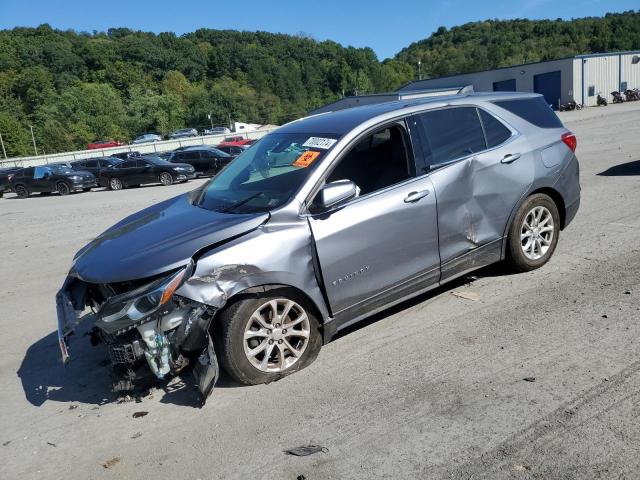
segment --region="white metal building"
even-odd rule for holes
[[[557,109],[559,104],[573,100],[586,106],[595,106],[599,93],[609,101],[613,100],[610,94],[613,91],[623,91],[627,89],[640,88],[640,50],[634,51],[579,55],[558,60],[519,65],[472,73],[415,81],[400,88],[397,93],[401,94],[432,89],[444,89],[460,85],[473,85],[475,91],[511,91],[534,92],[543,94],[550,105]]]

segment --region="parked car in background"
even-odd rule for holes
[[[110,153],[110,157],[113,157],[118,158],[123,160],[131,158],[140,156],[140,152],[136,151],[130,151],[126,152],[122,152],[111,154]]]
[[[172,152],[167,160],[172,163],[185,163],[193,166],[197,175],[214,175],[231,162],[235,157],[228,154],[214,147],[200,146],[195,146],[182,150]]]
[[[204,135],[228,134],[231,134],[231,130],[230,129],[226,127],[218,126],[219,127],[214,127],[205,129],[203,132]]]
[[[171,133],[167,135],[167,139],[175,139],[192,137],[196,137],[198,136],[198,132],[196,129],[192,128],[183,128],[185,129],[180,129]]]
[[[151,133],[147,133],[139,136],[132,141],[132,144],[135,144],[150,143],[162,141],[162,137],[159,135]]]
[[[166,186],[170,185],[177,182],[185,182],[196,177],[194,167],[188,164],[182,164],[170,163],[156,156],[142,156],[125,160],[110,168],[103,170],[98,177],[98,182],[101,186],[110,188],[112,190],[120,190],[127,187],[139,186],[145,184],[159,183]]]
[[[254,143],[256,140],[246,138],[242,136],[232,136],[230,137],[225,137],[224,141],[219,144],[218,147],[225,146],[248,146]]]
[[[95,149],[110,148],[114,147],[123,146],[124,144],[118,141],[114,140],[101,140],[93,142],[87,145],[87,149]]]
[[[502,260],[515,271],[530,271],[544,266],[554,254],[562,230],[574,219],[580,204],[579,164],[575,154],[577,140],[539,95],[501,92],[387,102],[313,116],[290,123],[271,133],[199,189],[164,201],[132,215],[100,235],[76,254],[69,274],[57,296],[59,344],[64,362],[69,356],[66,342],[86,304],[95,308],[85,317],[104,340],[112,361],[132,383],[138,367],[163,380],[179,373],[188,360],[197,363],[193,371],[204,401],[218,378],[220,364],[236,382],[251,385],[272,382],[308,366],[336,333],[385,308],[421,294],[479,268]],[[277,167],[270,167],[272,156],[279,156]]]
[[[87,171],[98,177],[103,170],[108,169],[122,162],[122,159],[115,157],[100,157],[89,159],[79,160],[71,163],[71,168],[75,170],[82,170]]]
[[[249,148],[250,145],[218,145],[216,148],[230,155],[234,156],[234,157],[239,155]]]
[[[89,172],[85,171],[77,171],[64,165],[56,164],[24,168],[13,174],[10,180],[11,189],[21,198],[27,198],[30,194],[35,193],[48,194],[56,192],[63,196],[77,190],[88,191],[97,185],[95,176]]]
[[[0,168],[0,198],[2,198],[4,193],[7,193],[11,191],[11,189],[9,181],[12,175],[18,171],[22,169],[22,167],[6,167],[4,168]]]

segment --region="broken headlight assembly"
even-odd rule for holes
[[[96,326],[109,334],[119,335],[145,322],[149,316],[156,313],[163,314],[162,308],[167,306],[175,292],[192,271],[191,264],[166,277],[159,279],[129,292],[111,297],[102,305],[97,313]]]

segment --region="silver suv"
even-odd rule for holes
[[[538,94],[499,93],[462,95],[370,105],[306,118],[285,125],[250,148],[202,187],[138,212],[112,227],[77,253],[69,275],[57,297],[60,345],[64,361],[68,358],[67,337],[80,320],[90,320],[93,343],[105,342],[114,365],[132,381],[149,369],[160,379],[192,367],[204,401],[218,378],[218,361],[236,381],[247,385],[268,382],[307,366],[337,331],[369,315],[491,263],[505,260],[514,270],[525,271],[543,266],[553,254],[560,234],[578,211],[580,195],[576,140]]]

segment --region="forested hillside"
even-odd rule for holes
[[[557,59],[577,54],[640,49],[640,12],[630,11],[618,14],[608,14],[603,17],[586,18],[570,20],[531,20],[521,19],[504,21],[492,20],[470,23],[449,29],[441,27],[427,39],[412,44],[395,56],[397,60],[415,65],[419,59],[422,63],[422,78],[428,78],[470,72],[518,64]]]
[[[47,26],[0,31],[0,130],[9,156],[33,155],[29,126],[33,126],[38,147],[48,153],[83,148],[93,140],[111,138],[127,141],[138,134],[149,131],[163,134],[184,126],[203,128],[210,124],[206,116],[211,111],[215,124],[226,124],[229,120],[278,124],[303,115],[311,109],[345,95],[362,94],[392,90],[416,77],[416,60],[421,59],[423,78],[446,75],[585,53],[617,50],[640,49],[640,13],[627,13],[567,21],[493,20],[468,24],[448,30],[443,27],[426,39],[411,45],[394,58],[380,62],[370,48],[344,47],[332,41],[319,42],[305,36],[203,29],[181,36],[170,33],[155,34],[116,28],[103,32],[85,33],[55,30]]]
[[[29,126],[33,124],[37,144],[47,152],[84,148],[88,142],[104,138],[127,140],[140,133],[149,131],[163,134],[184,126],[205,127],[209,125],[207,114],[212,112],[214,124],[228,124],[229,115],[234,121],[278,124],[302,116],[311,109],[344,95],[390,90],[411,79],[414,73],[408,65],[392,60],[380,63],[371,49],[346,48],[332,41],[318,42],[309,38],[259,32],[200,30],[180,37],[170,33],[153,34],[122,29],[111,29],[107,32],[91,34],[54,30],[45,25],[36,28],[17,28],[10,31],[0,31],[0,128],[9,156],[33,154]]]

